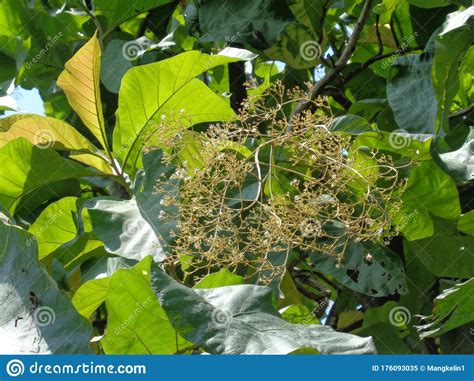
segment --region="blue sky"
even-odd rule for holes
[[[26,90],[18,86],[10,96],[15,101],[18,111],[6,111],[4,116],[6,116],[18,113],[32,113],[44,115],[44,109],[43,102],[36,87],[31,90]]]

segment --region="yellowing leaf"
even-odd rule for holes
[[[67,150],[88,151],[93,152],[97,150],[93,144],[67,123],[57,119],[38,115],[28,114],[21,115],[15,115],[13,119],[5,118],[2,122],[2,126],[9,127],[6,131],[0,133],[0,147],[5,145],[10,141],[19,137],[23,137],[36,145],[47,145],[57,150]]]
[[[111,175],[115,174],[113,169],[108,161],[99,155],[87,154],[73,154],[68,157],[70,158],[97,169],[101,172],[105,174],[109,174]]]
[[[17,138],[25,138],[33,144],[39,147],[78,152],[72,157],[76,160],[93,167],[104,173],[112,174],[112,170],[108,161],[98,153],[98,149],[86,138],[66,122],[53,118],[31,114],[18,114],[0,120],[0,131],[5,131],[0,133],[0,147]]]
[[[94,135],[105,149],[108,149],[104,124],[100,94],[100,66],[101,52],[98,39],[95,34],[65,65],[65,69],[60,75],[57,81],[58,86],[65,92],[71,106],[80,117],[86,126]]]

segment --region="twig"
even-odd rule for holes
[[[450,114],[448,118],[451,119],[452,119],[468,115],[473,111],[474,111],[474,105],[471,105],[471,106],[465,109],[460,110],[456,112]]]
[[[376,32],[379,50],[378,53],[379,56],[383,54],[384,47],[380,31],[380,17],[377,13],[376,20]]]
[[[395,15],[393,13],[392,16],[390,20],[390,29],[392,33],[393,38],[395,42],[396,46],[400,46],[400,43],[396,34],[395,27],[395,22],[396,20],[398,24],[398,20],[397,20]]]
[[[329,0],[326,0],[324,5],[323,7],[321,19],[320,21],[321,33],[319,37],[318,42],[320,45],[323,41],[324,37],[324,25],[327,13],[329,9]]]
[[[420,47],[408,47],[404,49],[400,48],[395,51],[379,55],[374,56],[370,58],[359,66],[359,67],[355,69],[351,72],[347,74],[346,78],[346,82],[348,82],[363,71],[372,64],[376,62],[392,56],[393,55],[403,55],[409,52],[423,49]]]
[[[338,74],[349,60],[355,49],[358,40],[369,15],[370,7],[371,9],[372,0],[365,0],[364,6],[346,46],[340,57],[336,62],[333,70],[321,78],[311,89],[309,93],[309,100],[303,101],[298,104],[292,116],[292,117],[308,109],[315,98],[320,95],[325,86],[329,84]]]
[[[104,37],[104,33],[100,23],[93,13],[91,11],[86,5],[81,2],[83,1],[78,1],[78,3],[81,7],[90,17],[94,23],[99,33],[99,41],[102,48],[102,41],[105,36]]]

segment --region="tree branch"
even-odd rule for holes
[[[309,100],[300,102],[297,106],[293,114],[293,116],[298,114],[308,109],[312,102],[310,101],[320,95],[325,86],[327,86],[339,73],[349,60],[353,53],[363,28],[368,18],[372,3],[372,0],[366,0],[363,7],[362,11],[346,46],[338,60],[336,62],[333,70],[324,76],[310,89],[309,96]]]

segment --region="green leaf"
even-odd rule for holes
[[[65,197],[48,205],[30,227],[28,231],[32,234],[38,245],[38,257],[41,262],[48,258],[53,257],[62,263],[66,270],[70,270],[76,265],[93,256],[99,256],[104,254],[102,242],[98,240],[96,236],[92,234],[89,219],[84,210],[81,221],[83,226],[79,226],[79,214],[78,209],[82,205],[83,200],[73,197]]]
[[[100,198],[87,201],[84,206],[88,210],[94,232],[104,244],[107,251],[110,253],[119,255],[125,258],[140,260],[148,256],[152,256],[157,261],[162,261],[166,256],[153,229],[142,216],[138,207],[135,199],[129,200],[118,200],[110,198]]]
[[[145,170],[138,173],[133,189],[133,198],[129,200],[121,200],[110,198],[97,198],[87,201],[83,206],[89,210],[93,230],[104,243],[108,252],[127,258],[139,260],[151,254],[155,261],[162,261],[170,250],[169,246],[175,238],[177,231],[177,207],[173,205],[164,205],[163,200],[164,196],[177,196],[180,179],[169,179],[175,173],[175,167],[162,162],[162,153],[159,149],[144,155]],[[162,181],[161,189],[157,192],[156,187],[157,180]]]
[[[93,171],[89,170],[78,164],[63,158],[50,149],[42,149],[34,146],[28,141],[20,137],[0,148],[0,160],[4,165],[0,167],[0,202],[12,213],[15,211],[22,197],[35,191],[43,186],[64,180],[97,175]]]
[[[102,110],[102,103],[100,93],[100,81],[101,51],[99,41],[95,34],[65,65],[65,69],[58,78],[57,85],[66,93],[69,103],[79,116],[86,126],[98,140],[103,148],[108,149],[104,120]]]
[[[404,244],[405,249],[410,251],[414,257],[415,255],[425,267],[434,274],[440,277],[469,278],[474,272],[474,239],[469,236],[461,235],[457,232],[456,225],[454,222],[436,220],[434,224],[434,233],[432,237],[414,241],[405,241]]]
[[[433,315],[424,319],[431,322],[417,327],[420,332],[420,337],[422,338],[438,336],[453,329],[474,321],[474,299],[472,295],[474,294],[474,277],[464,283],[457,284],[453,287],[445,290],[434,301]]]
[[[435,54],[432,73],[433,77],[433,83],[438,101],[436,125],[437,129],[441,128],[445,131],[449,131],[449,123],[448,119],[453,99],[458,91],[459,81],[458,66],[468,48],[471,46],[474,39],[474,5],[464,10],[452,13],[448,17],[439,34],[435,39]]]
[[[2,305],[0,312],[0,335],[2,339],[0,346],[0,353],[9,354],[17,353],[66,354],[84,354],[91,353],[89,338],[91,331],[85,320],[80,317],[74,309],[69,300],[58,288],[56,284],[37,260],[36,243],[32,243],[32,236],[12,223],[7,215],[0,209],[0,240],[2,244],[0,248],[0,298]]]
[[[458,182],[465,182],[474,180],[474,128],[471,128],[465,143],[458,150],[451,152],[440,154],[439,157],[450,176]]]
[[[228,103],[215,94],[202,82],[195,77],[214,67],[231,62],[238,61],[238,58],[232,58],[220,55],[211,56],[195,51],[190,51],[159,62],[132,68],[123,77],[119,95],[119,107],[117,113],[118,122],[114,132],[114,148],[125,169],[133,176],[141,165],[140,154],[144,140],[153,134],[164,134],[163,127],[160,127],[163,120],[167,118],[185,127],[204,122],[227,120],[232,118],[234,114]]]
[[[325,3],[323,2],[315,2],[311,0],[289,0],[288,3],[289,7],[296,18],[300,23],[312,29],[313,32],[319,37],[323,32],[323,26],[322,24],[323,20],[322,15],[324,14],[325,10],[324,11]]]
[[[365,132],[372,131],[372,129],[370,125],[365,118],[355,115],[348,114],[343,116],[335,118],[331,126],[331,131],[344,132],[351,134],[357,134]]]
[[[263,50],[272,46],[276,41],[280,33],[288,23],[294,20],[285,2],[281,2],[277,0],[242,0],[238,2],[224,2],[217,0],[209,0],[202,3],[199,10],[199,25],[202,32],[200,41],[205,42],[230,41],[233,43],[248,44],[256,49]]]
[[[169,206],[165,201],[165,196],[174,198],[178,204],[180,201],[179,191],[180,179],[172,178],[176,170],[174,166],[163,161],[163,154],[161,150],[156,150],[143,155],[144,171],[140,173],[134,185],[134,193],[140,213],[156,233],[159,243],[165,252],[169,252],[178,233],[179,207],[173,203]],[[157,187],[158,179],[162,183]]]
[[[471,211],[467,213],[462,215],[461,216],[458,222],[457,228],[459,231],[469,235],[474,235],[474,211]]]
[[[347,287],[355,291],[368,295],[380,297],[395,294],[405,294],[407,291],[407,287],[402,263],[398,255],[387,248],[368,241],[369,242],[351,242],[347,247],[344,254],[344,262],[339,268],[337,265],[337,258],[319,253],[310,253],[310,257],[315,269],[319,272],[330,275]],[[369,254],[372,256],[373,260],[368,262],[363,259]]]
[[[150,270],[151,258],[147,257],[135,266],[129,269],[122,269],[115,272],[111,277],[93,280],[84,284],[76,293],[73,299],[75,307],[85,316],[89,316],[105,301],[108,313],[107,329],[101,343],[106,354],[172,354],[189,345],[188,343],[176,334],[150,286]]]
[[[173,3],[175,0],[142,0],[131,3],[130,0],[94,0],[94,6],[95,14],[98,16],[104,16],[107,21],[106,26],[108,30],[112,30],[117,26],[126,21],[142,13],[166,4]]]
[[[107,291],[110,281],[110,276],[109,277],[96,279],[91,280],[82,285],[76,292],[73,297],[72,302],[79,314],[88,319],[92,316],[92,315],[100,306],[106,300]]]
[[[316,317],[309,309],[309,308],[304,305],[300,304],[294,304],[296,305],[291,305],[285,308],[281,313],[281,317],[288,322],[294,324],[320,324],[319,320]]]
[[[271,59],[285,62],[295,69],[302,69],[313,68],[318,65],[320,56],[323,54],[323,48],[317,43],[318,38],[310,28],[300,23],[291,23],[284,28],[275,44],[270,48],[263,52]]]
[[[418,7],[423,8],[432,8],[443,7],[451,4],[454,1],[446,0],[408,0],[408,4],[409,3]]]
[[[224,354],[286,354],[302,348],[312,348],[322,353],[374,353],[373,345],[370,338],[363,339],[353,335],[333,331],[330,327],[318,325],[293,325],[281,319],[272,308],[272,289],[264,287],[251,285],[230,286],[211,289],[191,289],[178,283],[157,267],[153,265],[151,272],[151,285],[174,328],[184,337],[195,344],[201,346],[209,353]]]
[[[433,161],[424,161],[414,168],[409,177],[406,188],[401,197],[402,203],[400,211],[393,216],[394,222],[406,238],[411,241],[429,237],[433,235],[433,224],[430,214],[449,220],[456,220],[460,217],[461,211],[460,203],[457,189],[455,184],[451,177],[443,172]]]
[[[372,334],[376,348],[379,354],[403,354],[410,353],[410,349],[402,339],[404,330],[406,335],[407,326],[411,321],[411,316],[410,311],[403,306],[398,306],[396,302],[390,301],[381,306],[369,308],[365,313],[362,329],[357,333],[361,335]]]
[[[235,285],[244,284],[244,278],[238,275],[234,274],[225,268],[215,273],[209,274],[195,285],[194,288],[214,288],[218,287]]]
[[[431,76],[432,62],[430,55],[426,54],[403,56],[398,58],[393,62],[392,71],[396,73],[389,81],[387,85],[387,98],[392,109],[397,123],[400,128],[411,133],[423,133],[430,134],[435,132],[435,123],[437,104]]]
[[[132,61],[125,56],[124,51],[128,46],[140,46],[138,45],[129,44],[129,42],[121,40],[111,40],[106,46],[102,57],[101,72],[101,80],[104,85],[110,92],[117,93],[119,92],[120,84],[123,77],[128,70],[133,67]]]
[[[383,131],[374,131],[372,132],[363,132],[357,133],[357,137],[353,145],[353,149],[366,147],[377,148],[389,152],[398,154],[402,156],[410,157],[416,160],[432,160],[431,150],[433,135],[421,134],[410,134],[405,131],[394,131],[390,133]],[[347,132],[355,134],[356,130],[352,131]]]
[[[391,18],[392,14],[398,6],[406,1],[407,0],[384,0],[379,4],[377,4],[374,8],[374,12],[380,15],[380,22],[382,25],[387,24],[389,23]]]
[[[76,225],[73,218],[73,214],[77,213],[77,208],[76,203],[78,199],[75,197],[65,197],[56,202],[50,204],[40,215],[30,227],[29,231],[35,239],[38,245],[38,259],[42,260],[63,244],[75,238],[77,233]]]

